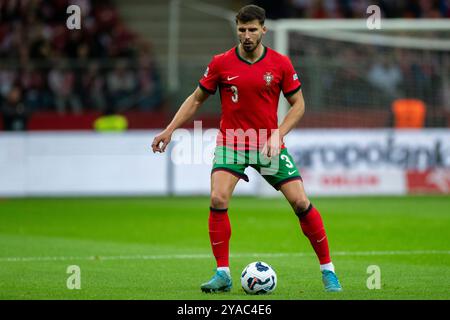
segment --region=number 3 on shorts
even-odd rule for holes
[[[286,167],[288,167],[290,169],[294,168],[294,166],[287,155],[283,154],[282,156],[281,154],[281,159],[287,162],[286,163],[286,165],[285,163]]]

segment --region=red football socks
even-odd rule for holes
[[[296,213],[299,218],[301,228],[304,234],[309,240],[319,260],[321,265],[331,262],[327,238],[322,219],[319,212],[311,204],[306,211]]]
[[[229,242],[231,235],[231,228],[229,219],[228,214],[228,209],[220,209],[210,208],[209,223],[209,233],[212,250],[215,257],[217,263],[217,267],[229,267]]]
[[[217,267],[229,267],[229,242],[231,235],[231,228],[229,219],[227,209],[220,209],[210,208],[209,223],[209,233],[212,250],[217,263]],[[301,229],[310,242],[318,258],[321,265],[326,264],[331,262],[327,238],[322,219],[317,209],[310,205],[307,210],[298,213]]]

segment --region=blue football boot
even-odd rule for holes
[[[323,270],[322,273],[322,280],[325,287],[325,291],[330,292],[337,292],[342,291],[342,288],[337,277],[335,273],[329,270]]]
[[[210,281],[201,285],[201,290],[204,292],[211,293],[224,292],[228,292],[231,290],[232,286],[232,280],[230,276],[224,271],[217,271],[217,269],[215,274]]]

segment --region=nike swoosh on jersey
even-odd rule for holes
[[[291,175],[295,173],[297,171],[296,170],[288,172],[289,175]]]
[[[230,81],[235,79],[239,77],[240,76],[229,77],[228,75],[227,80],[228,81]]]

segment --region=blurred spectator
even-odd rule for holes
[[[2,104],[2,110],[4,126],[5,130],[10,131],[23,131],[27,129],[27,122],[29,114],[23,101],[23,92],[19,85],[14,85],[8,93],[6,98]]]
[[[155,110],[157,108],[162,104],[161,86],[160,79],[153,61],[152,62],[150,51],[148,46],[143,45],[139,56],[137,77],[138,79],[138,95],[137,106],[140,110],[145,111]]]
[[[290,0],[293,11],[294,17],[305,18],[314,18],[318,19],[325,18],[337,18],[338,12],[337,14],[338,5],[335,1],[317,0]]]
[[[427,108],[423,101],[416,99],[397,99],[393,101],[391,109],[393,118],[393,126],[398,129],[413,128],[423,128],[425,125],[425,121],[427,112]]]
[[[137,81],[135,73],[129,69],[127,63],[123,60],[119,60],[121,61],[116,62],[114,69],[107,75],[107,81],[108,89],[110,97],[110,103],[114,108],[114,112],[120,112],[132,106],[134,101],[134,94],[136,90],[137,85]]]
[[[74,72],[65,66],[60,66],[55,68],[54,68],[49,72],[48,79],[49,85],[51,90],[54,97],[55,104],[56,108],[59,113],[66,113],[67,109],[71,109],[75,113],[81,113],[82,107],[80,99],[75,90],[75,76]]]
[[[337,66],[331,87],[332,92],[338,93],[338,96],[327,95],[328,100],[329,98],[328,104],[352,107],[362,107],[373,106],[373,89],[367,80],[363,76],[360,70],[366,67],[364,57],[358,51],[347,48],[342,48],[338,57]],[[351,65],[347,64],[351,60]]]
[[[15,82],[17,78],[17,75],[15,71],[11,69],[6,69],[2,68],[0,68],[0,94],[1,100],[2,100],[7,97],[7,96],[12,89]]]
[[[99,65],[93,62],[89,66],[87,72],[81,76],[81,85],[82,97],[83,105],[88,108],[98,111],[102,111],[106,108],[107,104],[105,95],[106,89],[105,81],[104,77],[100,74]]]
[[[112,30],[111,34],[114,41],[111,42],[108,48],[109,50],[108,52],[110,56],[127,58],[125,57],[133,57],[135,50],[135,48],[129,44],[134,43],[135,38],[134,34],[127,30],[125,26],[122,22],[118,22]]]
[[[405,86],[405,92],[407,97],[420,99],[426,102],[426,104],[432,106],[440,103],[439,98],[441,94],[435,91],[443,87],[438,83],[444,79],[439,80],[440,77],[438,73],[442,70],[438,70],[437,56],[432,54],[429,52],[422,53],[405,51],[402,56],[400,63],[407,84]],[[446,74],[442,74],[442,78],[444,78]],[[448,102],[442,101],[444,104]]]
[[[446,57],[447,60],[444,65],[442,84],[441,93],[440,98],[443,103],[445,111],[449,113],[450,115],[450,64],[449,57]]]
[[[84,45],[83,40],[83,34],[81,30],[72,30],[67,34],[68,40],[67,42],[66,40],[64,56],[70,58],[77,58],[78,56],[79,48]]]
[[[373,64],[368,73],[368,79],[371,84],[375,87],[383,92],[390,97],[388,99],[393,99],[399,97],[399,89],[402,82],[402,74],[398,64],[393,62],[391,57],[387,54],[379,54]]]
[[[446,12],[445,7],[449,5],[446,0],[442,0],[438,1],[434,0],[411,0],[407,2],[405,9],[405,17],[414,18],[437,18],[448,17],[448,12]]]
[[[46,80],[41,72],[30,66],[25,68],[20,78],[21,84],[24,91],[24,102],[30,112],[32,112],[43,108],[47,108],[51,106],[51,97],[46,86]]]

